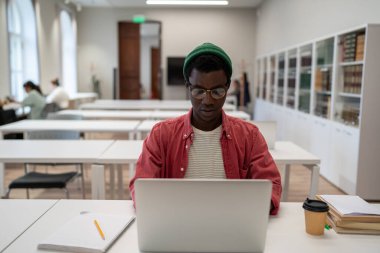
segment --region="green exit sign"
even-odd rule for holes
[[[144,23],[146,20],[145,16],[141,15],[135,15],[132,20],[133,23]]]

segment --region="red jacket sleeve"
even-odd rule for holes
[[[148,137],[144,141],[142,151],[139,158],[137,162],[135,174],[130,182],[129,187],[130,193],[135,206],[136,201],[135,198],[135,193],[134,184],[137,178],[157,178],[163,165],[163,160],[161,152],[160,144],[159,139],[160,134],[159,127],[158,123],[152,130]]]
[[[272,185],[271,208],[270,214],[275,215],[278,213],[280,202],[282,190],[281,181],[281,177],[278,169],[269,151],[266,143],[264,138],[258,130],[254,138],[251,155],[252,159],[250,165],[251,177],[254,179],[268,179],[272,181]]]

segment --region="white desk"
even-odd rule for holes
[[[86,163],[91,164],[96,163],[97,160],[114,141],[110,140],[85,140],[87,141],[79,140],[2,140],[0,143],[0,165],[4,165],[1,163]],[[0,191],[2,197],[4,194],[4,168],[0,166]],[[96,197],[96,187],[92,192],[93,197]],[[95,186],[93,181],[93,186],[97,187],[95,179]]]
[[[80,105],[80,109],[87,110],[183,110],[188,111],[192,106],[190,100],[98,100],[94,103],[88,103]],[[224,110],[229,111],[236,110],[236,106],[225,102]]]
[[[162,120],[143,120],[136,128],[135,130],[136,134],[136,139],[139,140],[143,139],[143,134],[149,133],[152,129],[154,125],[160,122]]]
[[[88,120],[24,120],[0,126],[0,139],[3,139],[3,134],[7,133],[16,132],[48,131],[51,130],[64,130],[84,132],[104,132],[119,133],[121,132],[129,134],[129,138],[133,140],[135,129],[140,123],[140,121],[134,120],[127,121],[109,120],[100,120],[96,121]]]
[[[269,151],[277,165],[285,165],[285,168],[283,180],[283,188],[282,201],[287,199],[289,183],[290,169],[290,165],[299,164],[303,165],[311,170],[311,181],[309,195],[310,198],[315,198],[318,189],[319,173],[320,168],[319,166],[320,162],[319,158],[291,142],[279,141],[275,143],[275,148]]]
[[[70,99],[69,100],[69,108],[78,108],[81,104],[86,103],[92,102],[97,99],[98,95],[97,93],[91,92],[85,92],[81,93],[78,93],[69,95]]]
[[[350,235],[336,234],[334,230],[325,231],[324,236],[311,236],[305,232],[304,217],[304,212],[302,208],[302,203],[281,203],[279,215],[270,217],[268,226],[265,253],[280,253],[285,252],[302,253],[306,252],[310,253],[333,252],[356,253],[360,252],[371,253],[379,253],[380,236],[372,235]],[[4,252],[8,253],[31,252],[37,252],[46,253],[52,251],[37,250],[38,243],[47,237],[71,218],[83,211],[87,211],[113,213],[134,214],[134,210],[132,205],[132,201],[120,201],[110,200],[104,201],[82,200],[61,200],[7,248]],[[125,232],[121,235],[108,252],[113,253],[125,252],[132,253],[137,253],[141,251],[138,248],[136,220],[134,221]]]
[[[163,111],[153,111],[150,118],[153,119],[157,120],[161,120],[165,119],[174,118],[182,115],[188,113],[188,111],[177,111],[171,110],[173,111],[167,110]],[[250,115],[248,113],[241,111],[225,111],[225,112],[227,115],[239,118],[246,120],[248,120],[250,119]]]
[[[34,201],[26,200],[0,200],[0,222],[1,226],[0,233],[0,253],[31,226],[51,208],[58,200],[32,200]]]
[[[121,119],[125,120],[125,119],[129,120],[134,119],[140,120],[151,119],[162,120],[166,119],[173,118],[186,114],[189,111],[167,110],[154,110],[156,111],[150,110],[64,110],[57,113],[60,114],[68,114],[81,115],[85,119]],[[240,118],[246,120],[250,120],[250,115],[245,112],[241,111],[225,111],[228,115]]]
[[[118,110],[120,111],[114,110],[63,110],[58,112],[58,114],[60,114],[81,115],[84,119],[90,120],[99,119],[104,119],[111,120],[109,119],[136,120],[141,120],[148,119],[150,118],[153,111],[139,110],[124,110],[126,111]]]
[[[118,166],[117,170],[117,174],[119,195],[119,199],[123,199],[123,172],[120,166],[122,164],[129,164],[129,178],[132,178],[134,174],[134,168],[140,154],[142,150],[143,141],[139,140],[135,141],[131,141],[117,140],[101,155],[97,161],[98,165],[93,165],[92,169],[96,174],[92,179],[94,184],[95,179],[98,182],[96,188],[98,189],[98,199],[104,199],[105,195],[104,186],[104,165]],[[111,188],[111,197],[113,198],[115,178],[113,169],[111,169],[111,176],[110,174],[111,182],[110,181]],[[99,188],[99,184],[102,184]]]
[[[284,175],[282,184],[283,186],[283,192],[282,199],[286,201],[288,192],[289,185],[290,165],[298,164],[305,166],[311,170],[311,183],[309,193],[309,198],[314,198],[318,190],[319,172],[319,167],[320,159],[317,157],[291,142],[278,141],[280,142],[275,142],[275,149],[269,150],[275,162],[279,166],[284,165],[285,167]],[[133,164],[137,161],[142,150],[143,140],[132,141],[126,140],[124,141],[115,141],[99,159],[97,163],[106,164],[121,164],[130,163],[130,176],[134,176],[134,168]],[[103,174],[96,177],[99,184],[104,180],[104,171]],[[147,121],[147,127],[148,125],[155,121]],[[99,171],[103,171],[104,167],[99,167]],[[119,191],[121,189],[120,185],[123,184],[119,181]],[[118,175],[118,180],[122,179],[122,177]]]

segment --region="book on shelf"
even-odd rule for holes
[[[133,215],[122,215],[86,212],[84,212],[72,218],[62,226],[58,228],[47,238],[38,244],[38,249],[53,250],[71,252],[76,252],[97,253],[106,252],[108,249],[117,239],[128,226],[135,218]],[[98,223],[98,225],[95,224],[95,219]]]
[[[325,202],[329,205],[330,209],[328,213],[328,222],[331,227],[338,233],[345,233],[368,234],[380,234],[380,208],[374,205],[370,204],[358,196],[348,195],[318,195],[317,198]]]

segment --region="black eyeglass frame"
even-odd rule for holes
[[[190,91],[191,96],[196,99],[200,99],[198,100],[204,99],[204,96],[205,98],[207,92],[209,92],[212,98],[218,100],[224,98],[226,96],[228,88],[223,87],[219,87],[212,89],[206,89],[198,87],[193,87],[193,85],[191,83],[187,82],[187,85]],[[214,95],[213,91],[217,90],[219,89],[223,89],[224,91],[224,92],[223,96],[219,97],[214,97]],[[200,97],[195,97],[192,92],[194,89],[198,89],[203,91],[200,95]]]

